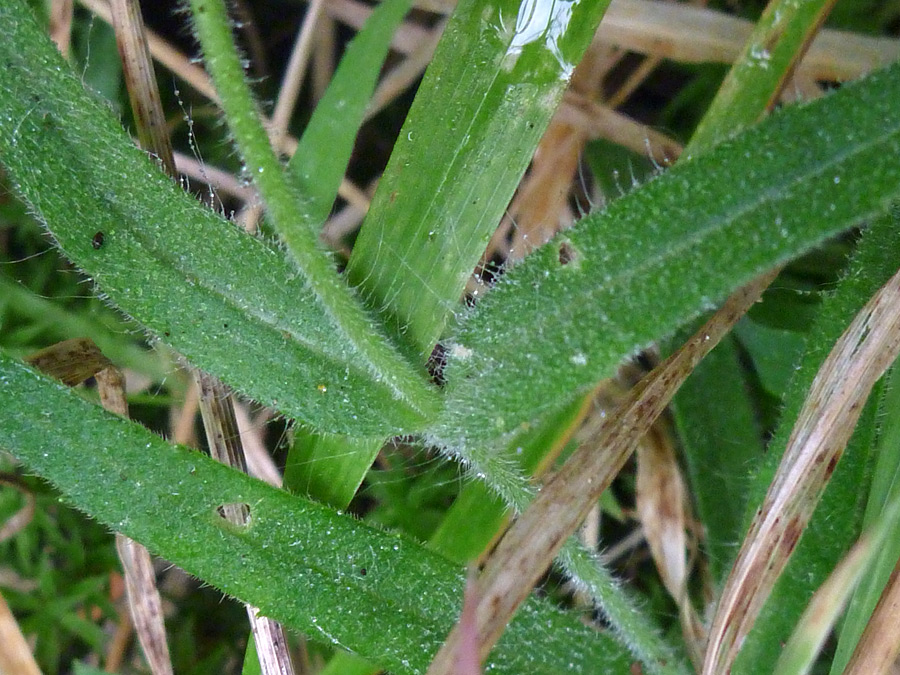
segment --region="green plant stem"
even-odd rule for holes
[[[684,156],[690,157],[704,152],[722,140],[755,123],[776,104],[779,96],[801,58],[836,0],[771,0],[740,55],[727,75],[714,100],[684,151]]]
[[[206,65],[216,85],[228,123],[245,162],[244,170],[256,183],[265,202],[271,221],[319,302],[340,328],[343,335],[335,338],[349,341],[368,364],[372,375],[392,388],[396,395],[423,413],[433,413],[438,407],[437,395],[426,383],[424,376],[401,358],[391,347],[334,269],[329,258],[318,244],[315,235],[300,214],[297,204],[302,197],[293,192],[263,128],[234,43],[224,2],[220,0],[191,0],[196,34],[202,46]]]

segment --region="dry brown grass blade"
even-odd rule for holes
[[[247,465],[234,410],[234,402],[230,392],[218,379],[194,369],[195,380],[198,388],[201,413],[211,456],[218,461],[247,474]],[[267,617],[260,616],[257,609],[247,603],[246,607],[255,641],[260,664],[263,675],[293,675],[293,667],[287,647],[284,629],[279,623]],[[246,526],[252,517],[249,505],[241,503],[230,503],[220,506],[221,516],[238,526]]]
[[[68,59],[71,42],[72,27],[74,4],[74,0],[52,0],[50,3],[49,14],[49,33],[51,38],[64,58]]]
[[[715,675],[728,672],[744,638],[754,623],[775,582],[787,563],[851,435],[871,388],[900,352],[900,276],[899,272],[883,286],[859,313],[835,345],[816,376],[790,438],[778,471],[756,516],[726,583],[711,629],[703,671],[704,675]]]
[[[548,567],[558,552],[620,470],[643,436],[664,410],[674,394],[696,365],[719,341],[760,296],[775,275],[772,271],[730,297],[721,309],[680,349],[640,382],[602,426],[599,453],[589,446],[580,447],[541,491],[508,531],[487,563],[477,585],[477,620],[480,655],[482,661],[496,642],[519,606]],[[460,632],[458,624],[439,651],[428,671],[429,675],[450,675],[453,671],[453,656],[459,648]]]
[[[268,415],[261,421],[252,419],[246,404],[234,400],[234,409],[236,422],[243,446],[249,474],[266,482],[276,487],[282,487],[282,476],[265,444],[265,423],[268,419]]]
[[[161,601],[155,581],[155,572],[150,555],[145,547],[126,536],[116,533],[116,550],[123,567],[130,616],[147,662],[154,675],[172,674],[173,670],[167,643]]]
[[[606,45],[615,45],[627,51],[690,63],[712,62],[732,63],[740,53],[753,29],[755,23],[722,12],[681,2],[669,2],[658,0],[612,0],[594,39]],[[871,37],[827,28],[818,33],[800,66],[800,70],[808,72],[815,79],[829,81],[843,81],[855,79],[876,68],[891,63],[900,57],[900,43],[894,38]],[[415,6],[447,15],[455,6],[455,0],[419,0]]]
[[[470,570],[465,592],[463,606],[460,619],[461,637],[458,651],[455,658],[454,675],[480,675],[481,671],[478,656],[478,637],[475,611],[478,603],[477,592],[474,579],[474,572]]]
[[[630,51],[686,62],[733,62],[742,50],[753,29],[753,22],[708,9],[687,4],[654,0],[613,0],[595,38],[607,44],[614,44]],[[869,37],[825,28],[818,34],[802,62],[801,69],[812,73],[816,79],[834,81],[849,80],[895,60],[900,54],[900,46],[895,39]]]
[[[187,57],[179,52],[177,48],[152,31],[145,29],[144,33],[152,56],[168,69],[177,75],[199,93],[214,103],[219,104],[218,96],[203,68],[195,64]],[[80,4],[107,23],[112,25],[113,21],[109,3],[105,0],[79,0]]]
[[[129,612],[148,665],[154,675],[170,675],[174,672],[168,647],[161,600],[156,583],[156,577],[151,557],[145,547],[120,533],[116,533],[116,549],[123,568]],[[102,406],[109,411],[127,418],[129,414],[125,391],[125,378],[117,368],[110,366],[98,372],[95,376]]]
[[[68,386],[75,386],[83,382],[111,364],[107,358],[102,354],[94,342],[88,338],[74,338],[50,346],[27,357],[25,361],[42,372],[61,381]]]
[[[324,0],[312,0],[309,5],[300,30],[291,53],[285,73],[282,79],[274,110],[270,122],[269,132],[272,136],[272,144],[280,147],[280,139],[285,135],[297,101],[311,55],[317,27],[324,7]]]
[[[178,173],[207,184],[218,193],[234,197],[245,203],[250,203],[256,199],[256,192],[250,187],[243,183],[230,172],[204,164],[191,156],[176,152],[174,156]]]
[[[686,532],[688,501],[687,488],[676,459],[671,437],[657,424],[646,434],[637,447],[636,508],[652,557],[665,587],[678,606],[685,643],[693,663],[699,667],[702,662],[702,652],[705,641],[702,624],[689,598],[687,585],[689,569],[687,563],[688,543]]]
[[[16,620],[4,598],[0,593],[0,675],[40,675],[41,672],[23,635]]]
[[[329,16],[357,30],[361,29],[373,11],[372,6],[353,0],[329,0],[326,7],[326,11]],[[391,49],[400,54],[407,55],[411,54],[425,42],[429,39],[431,30],[408,20],[401,23],[392,38]]]
[[[155,154],[169,175],[176,176],[176,171],[171,144],[160,100],[158,88],[139,6],[136,0],[110,0],[112,20],[123,69],[124,79],[129,96],[141,147]]]
[[[312,99],[316,104],[321,100],[335,72],[336,38],[337,24],[331,16],[325,14],[320,19],[319,28],[316,32],[311,71]]]
[[[682,147],[678,142],[652,127],[642,124],[603,104],[588,99],[574,92],[567,92],[558,115],[571,124],[580,126],[592,139],[604,138],[630,149],[637,153],[647,155],[657,164],[666,165],[674,162],[680,155]]]
[[[844,671],[844,675],[877,675],[890,672],[900,653],[900,561],[892,573],[849,662]]]
[[[116,542],[127,585],[129,608],[143,649],[153,674],[171,675],[172,668],[167,645],[161,602],[156,585],[150,555],[144,547],[117,533]],[[91,377],[96,377],[98,391],[103,407],[114,413],[128,418],[128,409],[125,397],[124,377],[88,338],[77,338],[50,346],[29,357],[27,361],[40,370],[63,381],[68,386],[74,386]]]

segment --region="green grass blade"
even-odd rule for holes
[[[786,642],[814,591],[822,584],[839,560],[859,534],[863,509],[871,476],[870,460],[877,423],[877,409],[871,402],[879,398],[880,382],[865,409],[854,434],[834,472],[810,522],[788,564],[773,590],[753,629],[748,636],[734,666],[734,673],[771,673],[782,645]],[[818,319],[807,341],[806,351],[785,396],[785,409],[765,460],[751,484],[745,523],[749,521],[767,491],[809,387],[822,362],[835,342],[856,314],[882,284],[895,273],[900,263],[900,230],[891,218],[883,217],[875,221],[864,233],[847,275],[834,292],[823,301]]]
[[[619,362],[639,348],[672,332],[757,274],[884,209],[900,191],[900,119],[893,101],[900,99],[900,66],[894,66],[811,104],[792,107],[695,160],[683,163],[580,223],[506,274],[448,341],[447,404],[430,431],[435,443],[464,452],[474,464],[490,463],[490,454],[478,448],[540,415],[555,399],[548,392],[575,392],[611,375]],[[573,261],[561,265],[558,249],[563,241],[574,253]],[[489,414],[471,415],[490,399]],[[492,476],[490,467],[479,468]]]
[[[348,269],[351,280],[385,316],[391,330],[423,363],[430,354],[449,316],[459,311],[461,294],[501,217],[559,101],[572,70],[591,39],[609,0],[539,2],[463,0],[454,11],[398,140],[354,248]]]
[[[227,120],[245,162],[244,170],[257,185],[265,203],[269,218],[296,263],[316,302],[332,320],[338,330],[333,339],[348,343],[367,365],[373,376],[388,384],[398,398],[404,399],[410,406],[431,410],[437,407],[436,395],[425,383],[422,373],[401,358],[365,313],[360,303],[337,273],[331,259],[319,245],[316,234],[304,222],[299,207],[300,196],[294,191],[270,145],[256,109],[233,38],[224,0],[191,0],[196,33],[202,47],[206,66],[217,88]]]
[[[868,530],[840,562],[823,586],[819,588],[800,620],[779,658],[773,675],[804,675],[810,671],[835,622],[860,579],[869,572],[882,547],[891,540],[890,535],[895,534],[900,516],[900,501],[895,494],[889,506],[876,517]],[[839,671],[832,667],[832,672],[843,672],[843,665]]]
[[[368,435],[416,430],[436,403],[426,379],[395,354],[390,358],[406,371],[407,384],[398,384],[388,372],[374,365],[345,335],[340,321],[280,251],[244,233],[179,190],[132,144],[102,105],[90,98],[21,2],[0,5],[0,20],[8,29],[0,47],[0,157],[21,194],[50,229],[63,252],[92,278],[106,297],[202,369],[215,374],[237,390],[319,429]],[[426,396],[410,400],[408,383]],[[364,327],[373,336],[380,335],[374,321]]]
[[[284,487],[294,493],[303,495],[320,502],[341,509],[347,508],[386,439],[382,437],[364,438],[313,432],[303,429],[296,429],[284,472]]]
[[[774,107],[785,84],[836,0],[771,0],[740,55],[733,65],[709,109],[685,149],[685,156],[691,156],[706,151],[720,141],[753,124]]]
[[[147,545],[150,549],[225,592],[250,603],[287,626],[336,645],[347,647],[397,673],[422,673],[459,613],[465,577],[462,569],[404,537],[370,528],[349,517],[283,492],[222,465],[197,452],[170,445],[141,426],[108,413],[0,352],[0,446],[61,489],[72,503],[100,521]],[[490,672],[517,674],[627,672],[629,660],[622,646],[546,603],[532,601],[491,656]],[[219,505],[244,502],[250,508],[250,524],[244,528],[225,521],[217,511]]]
[[[704,525],[706,552],[713,579],[722,582],[734,555],[734,546],[742,532],[747,486],[750,473],[757,465],[764,452],[763,437],[751,401],[743,366],[734,340],[726,337],[695,369],[675,397],[672,413],[681,439],[698,517]]]
[[[288,167],[288,179],[302,199],[299,206],[303,217],[316,234],[329,214],[352,153],[357,133],[363,122],[366,109],[396,28],[411,6],[411,0],[386,0],[377,5],[361,30],[348,45],[328,88],[316,107]]]
[[[888,376],[878,414],[881,423],[876,444],[873,449],[876,458],[871,487],[864,517],[864,525],[868,527],[884,514],[890,502],[896,500],[900,483],[900,417],[897,413],[900,407],[900,369],[895,366]],[[846,617],[841,626],[831,672],[836,675],[843,672],[900,556],[900,538],[895,536],[885,541],[878,552],[872,568],[860,583],[847,609]]]

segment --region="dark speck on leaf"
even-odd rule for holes
[[[104,242],[104,233],[101,231],[97,231],[94,235],[91,241],[92,246],[95,250],[99,250],[103,246]]]

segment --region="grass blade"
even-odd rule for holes
[[[462,292],[501,217],[557,105],[573,68],[591,39],[609,0],[539,2],[463,0],[454,11],[404,126],[355,245],[348,269],[351,281],[385,315],[392,333],[424,364],[449,317],[459,311]]]
[[[900,432],[900,418],[897,414],[900,392],[900,370],[895,366],[892,370],[879,406],[878,417],[882,421],[876,442],[872,450],[876,461],[863,524],[870,527],[897,494],[900,463],[898,436]],[[900,541],[895,537],[888,540],[880,547],[872,570],[860,583],[848,607],[845,619],[841,626],[836,651],[831,670],[833,674],[843,673],[895,567],[900,556]]]
[[[888,509],[879,516],[871,530],[863,535],[836,568],[829,578],[816,593],[781,655],[774,671],[775,675],[805,675],[811,668],[822,646],[860,578],[869,570],[880,549],[895,530],[900,516],[900,501],[894,500]],[[881,671],[869,669],[861,672],[872,673]]]
[[[729,337],[722,341],[692,373],[673,401],[672,412],[682,443],[698,517],[704,526],[706,552],[713,578],[717,581],[723,580],[734,553],[734,544],[742,533],[749,470],[757,465],[764,451],[761,432],[748,393],[747,384],[734,339]]]
[[[777,578],[784,569],[842,455],[872,387],[900,350],[900,314],[896,310],[900,293],[900,274],[896,274],[884,285],[855,317],[836,343],[816,375],[799,414],[777,472],[747,536],[723,591],[711,628],[703,673],[715,673],[729,670],[750,628],[756,620]]]
[[[836,0],[771,0],[740,55],[731,69],[685,151],[688,156],[703,152],[725,138],[749,126],[760,119],[762,115],[773,109],[781,92]]]
[[[388,51],[394,32],[411,5],[411,0],[387,0],[377,5],[361,30],[348,45],[329,87],[315,109],[288,166],[288,177],[296,192],[304,197],[299,204],[302,217],[317,234],[330,212],[353,150],[356,134],[363,122],[366,109],[375,87],[382,63]]]
[[[771,673],[782,645],[787,641],[811,597],[859,534],[863,507],[868,491],[866,487],[871,479],[870,452],[874,442],[877,419],[875,406],[867,405],[857,429],[835,471],[811,521],[787,567],[776,585],[755,626],[746,639],[734,667],[734,672],[764,675]],[[876,219],[863,234],[848,272],[836,291],[823,300],[819,315],[807,341],[806,349],[784,398],[785,409],[765,460],[751,482],[745,522],[749,525],[771,482],[808,390],[826,355],[854,316],[878,289],[900,266],[900,231],[891,217]]]
[[[880,599],[845,671],[846,675],[868,675],[889,673],[900,652],[900,640],[898,640],[897,617],[900,606],[900,565],[891,574]]]
[[[341,509],[346,509],[363,480],[365,475],[385,441],[383,437],[366,438],[310,432],[302,428],[295,430],[284,473],[284,487],[292,492]]]

